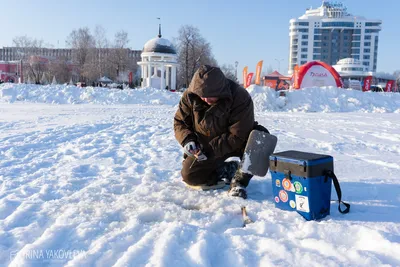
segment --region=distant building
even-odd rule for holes
[[[305,14],[297,19],[290,19],[290,30],[289,73],[292,74],[295,65],[302,65],[308,62],[317,60],[322,61],[330,65],[334,65],[340,60],[346,58],[352,58],[360,61],[367,71],[376,72],[377,66],[379,35],[381,28],[382,20],[373,20],[362,17],[352,15],[347,12],[347,8],[340,3],[332,3],[324,0],[321,6],[315,9],[307,9]]]
[[[397,78],[393,75],[385,73],[373,72],[368,70],[368,67],[363,65],[360,60],[355,59],[351,58],[345,58],[347,59],[342,59],[337,62],[333,67],[340,75],[343,81],[345,88],[353,88],[358,80],[360,88],[367,77],[371,77],[371,85],[381,86],[381,88],[385,88],[388,86],[388,82],[393,81],[393,86],[391,91],[399,91],[395,82],[394,82]]]
[[[4,82],[18,82],[21,75],[21,69],[22,65],[21,65],[20,61],[0,61],[0,80]]]
[[[52,48],[38,48],[33,52],[29,51],[30,54],[37,56],[48,58],[64,58],[67,60],[71,61],[73,56],[73,49],[61,48],[54,49]],[[13,47],[4,47],[0,49],[0,61],[11,61],[20,60],[22,56],[29,48]],[[140,50],[133,50],[128,48],[128,57],[136,62],[140,60],[140,55],[142,51]],[[99,53],[105,54],[109,53],[112,48],[102,48]]]
[[[20,59],[24,59],[24,55],[29,55],[30,60],[39,61],[44,64],[48,64],[50,60],[56,59],[65,60],[67,63],[72,76],[76,75],[74,72],[75,65],[74,67],[73,59],[74,49],[58,48],[59,49],[47,48],[39,48],[17,47],[4,47],[0,49],[0,79],[4,81],[17,82],[20,80],[24,82],[22,73],[24,63],[22,63]],[[128,58],[135,63],[140,60],[141,50],[134,50],[127,48],[128,52]],[[100,53],[100,55],[107,55],[111,52],[113,48],[103,48],[101,49],[97,49]]]
[[[175,91],[176,89],[177,68],[178,68],[177,58],[178,58],[176,50],[172,43],[168,39],[162,38],[161,29],[161,25],[159,25],[159,35],[145,43],[141,56],[141,61],[137,62],[141,69],[141,87],[150,87]]]

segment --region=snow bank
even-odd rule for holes
[[[19,101],[39,103],[66,104],[102,104],[106,105],[119,104],[155,104],[176,105],[179,101],[180,95],[173,92],[154,89],[155,88],[129,89],[125,90],[104,88],[100,87],[88,87],[82,88],[69,85],[48,85],[44,86],[40,85],[14,84],[7,83],[0,85],[0,102],[14,102]]]
[[[365,112],[382,113],[389,112],[400,113],[400,93],[387,93],[365,92],[350,89],[346,89],[331,87],[324,87],[320,88],[316,87],[299,90],[287,91],[285,97],[279,96],[279,92],[269,88],[252,85],[248,89],[253,98],[256,111],[273,111],[306,112]]]
[[[279,92],[269,88],[252,85],[247,89],[253,98],[256,112],[270,111],[301,112],[360,112],[383,113],[400,113],[400,93],[386,93],[364,92],[354,90],[331,87],[313,88],[307,88],[300,90],[295,90],[286,92],[286,96],[279,96]],[[74,86],[54,85],[43,86],[39,85],[11,84],[0,85],[0,102],[15,102],[19,101],[39,103],[68,104],[101,104],[105,105],[124,104],[134,104],[177,105],[182,93],[172,92],[150,88],[122,90],[96,87],[91,87],[79,88]]]

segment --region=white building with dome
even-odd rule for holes
[[[361,81],[364,77],[369,76],[373,76],[374,74],[375,73],[368,70],[368,66],[363,65],[361,61],[353,58],[346,58],[338,61],[336,65],[333,65],[333,68],[339,73],[343,80],[344,79],[349,79],[349,78]]]
[[[361,85],[365,77],[372,76],[374,85],[378,85],[384,88],[387,82],[391,80],[396,80],[396,76],[386,73],[382,73],[369,71],[368,65],[366,66],[359,60],[352,58],[345,58],[338,61],[336,65],[333,65],[333,67],[340,75],[346,87],[352,87],[349,85],[355,82],[353,81],[359,81]]]
[[[141,60],[138,64],[141,68],[141,87],[149,87],[161,89],[176,90],[176,80],[178,63],[177,62],[177,53],[174,47],[170,41],[162,37],[161,32],[161,24],[159,27],[159,33],[157,37],[150,40],[145,44],[141,55]]]

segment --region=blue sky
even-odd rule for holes
[[[304,0],[300,1],[290,0],[254,0],[246,1],[232,0],[228,1],[212,0],[195,1],[189,0],[116,0],[112,1],[78,0],[61,1],[47,0],[19,0],[17,5],[9,1],[0,0],[1,7],[10,7],[1,10],[1,22],[2,33],[0,37],[0,46],[12,46],[12,40],[15,36],[24,35],[42,40],[57,47],[65,47],[66,38],[72,30],[81,27],[88,27],[93,30],[96,25],[101,25],[106,29],[108,37],[112,40],[115,33],[120,30],[128,32],[131,49],[142,49],[145,42],[157,35],[159,22],[156,18],[161,17],[163,32],[163,37],[170,39],[177,36],[180,26],[189,24],[197,27],[204,38],[211,43],[214,55],[220,64],[234,64],[235,60],[239,62],[238,70],[239,74],[244,66],[249,66],[249,71],[254,71],[258,60],[264,60],[264,71],[270,66],[276,70],[280,64],[281,73],[287,71],[289,49],[289,19],[301,16],[308,7],[317,7],[321,5],[322,0]],[[383,21],[379,47],[378,71],[391,72],[400,69],[400,54],[399,50],[400,34],[400,24],[397,17],[400,6],[400,1],[392,0],[374,1],[352,0],[343,0],[349,12],[353,14]]]

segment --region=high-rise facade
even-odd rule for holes
[[[305,14],[297,19],[290,19],[289,36],[290,36],[289,63],[289,74],[293,73],[294,65],[302,65],[310,61],[318,60],[334,66],[340,59],[351,58],[361,61],[364,66],[370,71],[376,72],[377,66],[379,35],[381,28],[382,20],[370,19],[349,14],[346,7],[340,3],[332,3],[324,0],[322,4],[319,8],[313,9],[308,9]]]

